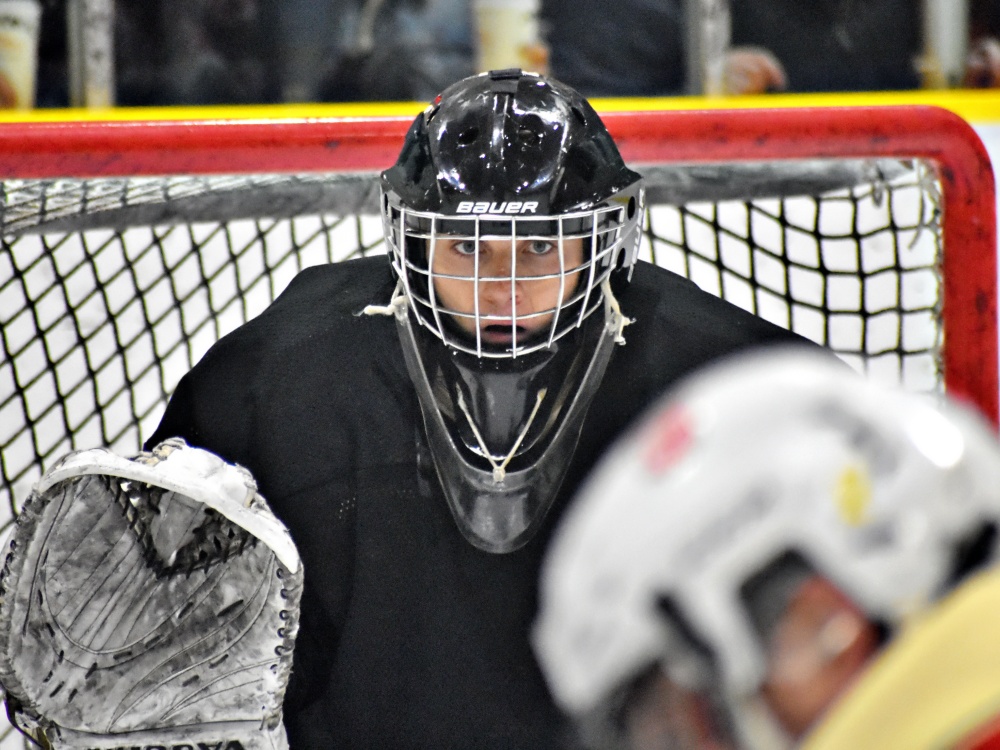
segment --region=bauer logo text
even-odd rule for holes
[[[513,215],[537,212],[538,203],[533,201],[485,202],[461,201],[458,206],[457,213],[462,214],[502,214]]]

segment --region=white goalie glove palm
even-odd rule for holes
[[[45,747],[73,749],[139,748],[209,750],[276,750],[288,747],[280,712],[290,670],[303,575],[297,551],[285,527],[273,516],[247,471],[175,438],[131,459],[100,449],[70,453],[41,478],[19,517],[0,579],[0,675],[9,714],[16,726]]]

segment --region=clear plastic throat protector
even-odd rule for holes
[[[461,533],[473,546],[491,553],[507,553],[522,547],[534,536],[554,501],[576,447],[586,412],[602,379],[621,328],[621,313],[606,301],[604,315],[590,315],[582,325],[547,348],[512,359],[482,358],[441,345],[441,341],[412,320],[412,312],[401,305],[395,314],[406,365],[418,395],[428,444],[447,502]]]

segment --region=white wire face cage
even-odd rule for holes
[[[483,358],[510,359],[548,348],[604,305],[604,286],[615,268],[625,268],[629,276],[637,254],[643,205],[643,190],[627,191],[596,208],[553,215],[513,214],[531,204],[527,202],[461,203],[459,210],[468,209],[468,213],[449,215],[408,209],[391,190],[381,200],[384,230],[394,269],[417,321],[450,348]],[[545,264],[533,264],[525,260],[524,242],[550,242],[549,257]],[[484,243],[500,250],[505,265],[501,272],[482,267]],[[467,244],[461,269],[447,268],[441,257],[455,243]],[[489,326],[510,328],[509,343],[499,344],[483,339]],[[484,290],[488,286],[506,302],[498,307],[487,303]],[[570,248],[575,240],[581,241],[582,253]],[[521,294],[532,288],[536,294]]]

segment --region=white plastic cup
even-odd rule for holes
[[[35,97],[41,6],[39,0],[0,0],[0,109],[29,109],[35,106]]]
[[[511,68],[519,68],[528,72],[546,73],[548,69],[548,49],[540,34],[538,18],[539,0],[474,0],[473,4],[477,33],[477,68],[479,72]]]

